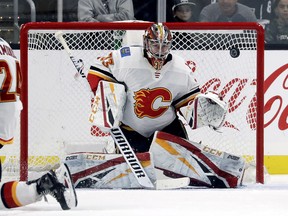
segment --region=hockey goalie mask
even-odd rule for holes
[[[144,44],[144,48],[148,56],[149,60],[152,65],[156,70],[160,70],[162,67],[170,51],[172,43],[172,35],[170,31],[167,26],[162,24],[163,23],[157,23],[159,24],[154,24],[149,27],[145,32],[143,38]]]

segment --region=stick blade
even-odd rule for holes
[[[156,181],[156,190],[178,189],[188,187],[190,182],[190,179],[187,177],[182,177],[184,178],[166,179],[161,179]]]

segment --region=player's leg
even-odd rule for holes
[[[52,170],[38,179],[28,182],[21,182],[13,181],[0,184],[1,187],[0,192],[1,196],[0,203],[0,209],[21,207],[27,205],[40,201],[43,196],[49,194],[55,198],[59,203],[62,209],[66,210],[77,206],[77,199],[73,184],[72,185],[71,176],[69,170],[65,164],[62,164],[57,170],[53,171]]]
[[[38,194],[36,188],[36,184],[31,185],[27,185],[26,182],[10,181],[12,182],[8,182],[2,183],[0,184],[1,190],[0,188],[1,194],[0,205],[0,209],[4,209],[7,208],[7,209],[19,207],[34,203],[40,200],[41,200],[41,195]]]

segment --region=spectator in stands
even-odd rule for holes
[[[265,25],[269,24],[271,17],[272,9],[271,11],[273,0],[259,0],[255,1],[247,0],[238,0],[238,2],[247,6],[250,7],[253,12],[254,12],[259,23]]]
[[[93,22],[108,22],[117,21],[130,20],[134,20],[134,11],[133,4],[132,0],[79,0],[78,5],[78,20],[80,21]]]
[[[194,6],[196,6],[196,4],[191,1],[193,0],[174,0],[174,4],[172,8],[173,16],[175,22],[189,22],[196,21],[197,19],[194,14],[193,11]]]
[[[273,0],[259,0],[255,1],[247,0],[238,0],[238,2],[249,7],[255,14],[258,20],[266,19],[270,20],[272,9],[271,11]]]
[[[255,15],[250,8],[244,5],[237,2],[237,0],[218,0],[218,2],[216,3],[211,4],[203,8],[203,9],[200,14],[199,20],[202,22],[256,22],[257,20],[256,16]]]
[[[167,22],[188,22],[183,20],[182,21],[177,18],[177,14],[175,17],[175,9],[179,8],[175,6],[180,5],[189,5],[195,4],[191,7],[192,9],[192,18],[189,20],[187,21],[199,21],[199,15],[201,11],[203,8],[211,3],[211,0],[171,0],[166,2],[167,6],[166,14],[167,14],[166,18]],[[183,11],[182,14],[184,14]]]
[[[275,44],[288,44],[288,0],[275,0],[275,1],[272,7],[272,11],[273,17],[269,25],[268,24],[265,30],[265,39],[266,43]]]

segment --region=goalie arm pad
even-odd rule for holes
[[[180,108],[180,111],[183,116],[186,120],[192,129],[196,129],[201,127],[204,126],[208,126],[213,129],[216,130],[220,128],[223,124],[224,123],[227,111],[227,103],[222,100],[222,98],[220,98],[218,94],[211,92],[207,92],[204,94],[198,94],[193,101],[190,102],[187,106]]]
[[[121,84],[107,81],[101,80],[98,85],[95,95],[94,99],[92,101],[91,111],[89,117],[89,121],[91,124],[103,129],[109,129],[118,126],[122,119],[123,115],[123,109],[126,101],[126,97],[125,86]]]

